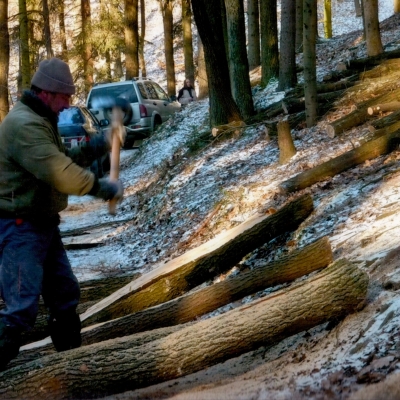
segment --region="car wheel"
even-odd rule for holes
[[[155,118],[154,123],[153,132],[156,132],[159,127],[160,125],[161,127],[162,122],[159,118]]]
[[[123,146],[124,149],[131,149],[133,145],[134,141],[134,140],[126,138],[124,143]]]

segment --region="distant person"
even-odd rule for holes
[[[76,311],[80,296],[79,283],[73,272],[61,239],[59,227],[60,220],[59,213],[68,206],[68,195],[90,195],[106,200],[121,200],[123,195],[122,183],[105,178],[99,179],[87,169],[95,160],[108,152],[110,145],[100,134],[95,141],[91,139],[85,146],[65,149],[57,128],[58,117],[61,111],[69,108],[71,96],[76,92],[69,66],[57,57],[41,62],[31,81],[31,90],[23,92],[21,98],[0,124],[0,294],[6,306],[0,310],[0,370],[5,369],[8,362],[18,355],[21,342],[21,333],[33,328],[37,315],[40,294],[50,314],[48,321],[50,335],[57,352],[81,346],[81,325],[79,316]]]
[[[192,102],[197,100],[197,97],[196,92],[189,78],[184,81],[184,85],[183,88],[179,90],[178,94],[178,98],[177,98],[181,105],[185,106],[186,105]]]

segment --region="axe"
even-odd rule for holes
[[[121,141],[125,136],[125,128],[123,124],[123,119],[127,109],[130,105],[128,101],[122,98],[100,97],[93,102],[93,108],[112,109],[111,134],[111,144],[112,142],[110,161],[110,175],[109,177],[110,181],[117,181],[119,177],[120,155]],[[116,214],[116,208],[117,200],[113,199],[109,201],[109,212],[112,216]]]

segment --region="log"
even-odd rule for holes
[[[308,195],[304,195],[287,204],[274,214],[267,216],[258,214],[234,228],[218,235],[210,241],[166,263],[162,262],[155,266],[153,270],[137,279],[112,295],[104,299],[81,315],[81,320],[85,326],[95,323],[117,318],[173,299],[219,274],[227,271],[236,265],[246,255],[270,240],[286,232],[296,229],[302,221],[309,216],[313,209],[312,198]]]
[[[400,120],[400,110],[398,110],[386,116],[370,122],[368,127],[369,131],[373,133],[380,129],[393,124]]]
[[[280,153],[279,159],[279,163],[282,165],[287,163],[296,153],[296,149],[291,135],[289,123],[287,119],[281,121],[277,123],[278,133],[278,145]]]
[[[353,70],[365,71],[366,69],[370,69],[381,64],[383,60],[395,59],[400,58],[400,48],[392,51],[382,53],[378,55],[359,59],[349,60],[348,63],[348,69]]]
[[[337,320],[358,309],[365,301],[368,285],[368,275],[346,260],[339,260],[313,277],[286,290],[282,290],[216,317],[201,321],[162,338],[139,346],[135,346],[135,335],[51,355],[6,371],[0,374],[0,397],[8,399],[37,399],[39,394],[41,400],[80,399],[95,398],[140,388],[187,375],[240,355],[265,345],[272,345],[294,334],[305,331],[330,320]]]
[[[337,136],[349,129],[359,125],[367,121],[370,117],[367,112],[368,107],[383,103],[395,101],[400,97],[400,89],[396,89],[396,90],[389,92],[384,93],[384,94],[374,98],[368,100],[358,105],[356,110],[341,118],[333,122],[327,126],[327,133],[330,138]]]
[[[324,268],[332,262],[332,251],[327,236],[320,239],[277,260],[210,286],[198,290],[157,306],[151,307],[142,311],[96,325],[84,328],[82,332],[82,345],[87,345],[148,330],[152,330],[164,327],[187,323],[209,312],[262,290],[266,288],[289,282],[315,271]],[[31,360],[49,352],[53,352],[53,347],[50,340],[45,340],[39,343],[21,347],[21,354],[13,365],[20,365],[22,360]]]
[[[375,106],[368,107],[367,111],[369,115],[376,115],[384,112],[400,110],[400,103],[399,101],[396,101],[388,103],[373,105]]]
[[[147,330],[186,323],[218,308],[269,287],[289,282],[329,265],[332,261],[332,253],[328,238],[324,237],[301,249],[296,250],[278,260],[256,268],[215,284],[198,290],[157,306],[107,322],[86,330],[82,334],[82,343],[86,345]]]
[[[337,174],[364,162],[369,159],[375,158],[381,155],[391,152],[399,142],[400,138],[400,129],[392,133],[367,142],[356,148],[328,161],[321,164],[309,170],[307,170],[283,182],[279,185],[280,189],[283,193],[291,193],[305,188],[334,176]]]
[[[400,59],[396,58],[394,59],[389,59],[379,64],[371,70],[366,71],[360,73],[360,80],[373,79],[384,77],[386,80],[390,75],[394,74],[398,75],[400,68]]]

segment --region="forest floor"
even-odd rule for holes
[[[396,150],[388,155],[372,160],[303,191],[313,194],[317,210],[301,227],[294,236],[298,244],[328,234],[336,258],[344,257],[354,262],[370,276],[370,285],[365,307],[360,311],[347,317],[335,326],[327,323],[288,338],[278,343],[268,345],[185,377],[124,393],[107,397],[106,399],[137,399],[211,400],[234,399],[252,400],[327,399],[350,399],[357,391],[367,388],[365,392],[359,392],[358,399],[400,399],[400,394],[391,386],[385,385],[387,377],[400,380],[400,347],[400,215],[400,151]],[[368,85],[364,85],[364,91],[352,92],[323,118],[316,129],[303,129],[295,133],[297,147],[302,143],[316,158],[305,152],[285,168],[278,167],[267,177],[260,172],[259,179],[269,180],[269,189],[274,188],[274,183],[293,175],[293,168],[298,171],[335,156],[362,142],[368,130],[368,123],[354,128],[342,139],[328,140],[324,132],[327,123],[348,113],[356,103],[369,97]],[[324,71],[334,71],[340,61],[365,56],[365,45],[360,40],[362,33],[358,30],[318,45],[318,63],[325,65]],[[387,48],[400,46],[399,16],[386,20],[381,27],[383,40]],[[388,90],[399,87],[398,82],[388,82]],[[375,391],[369,386],[378,382],[385,384]],[[267,246],[263,251],[267,253],[271,248]],[[275,206],[279,203],[275,194]]]

